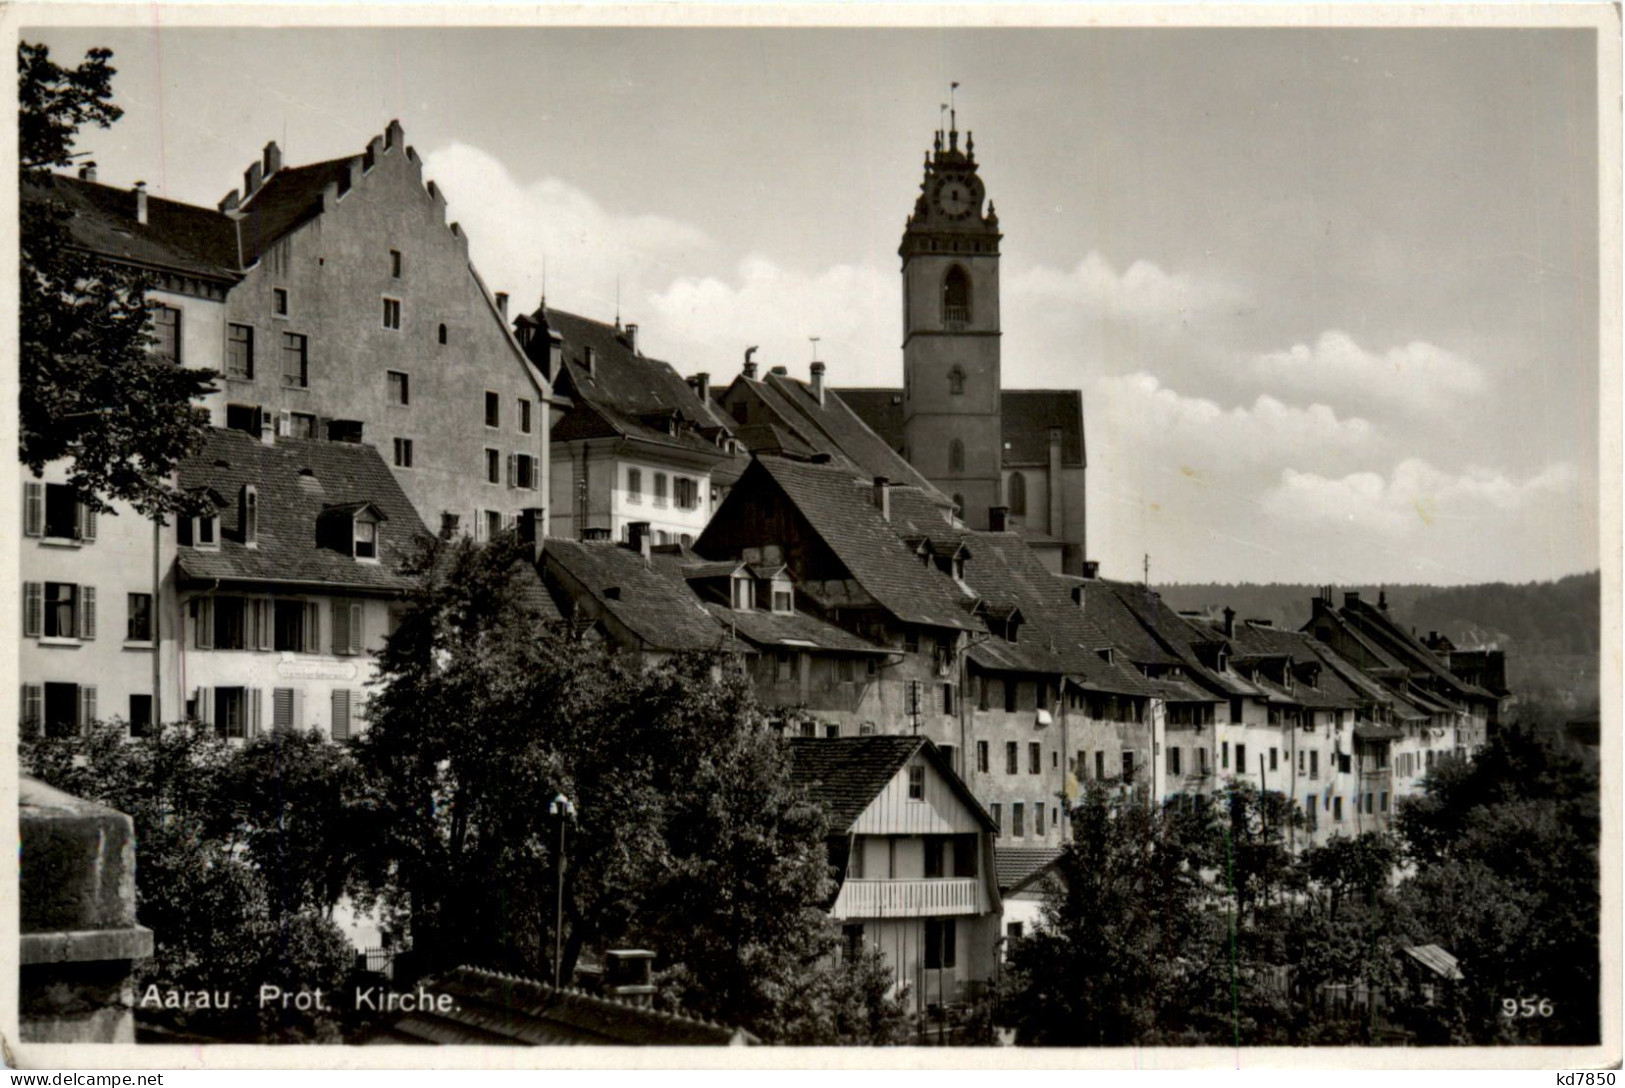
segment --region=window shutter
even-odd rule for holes
[[[81,708],[79,727],[85,729],[97,720],[97,688],[93,685],[86,685],[79,688]]]
[[[24,521],[24,531],[27,536],[38,537],[43,535],[44,509],[44,484],[36,482],[25,482]]]
[[[273,692],[273,730],[277,732],[285,732],[292,728],[294,709],[294,689],[288,688],[275,688]]]
[[[213,689],[208,687],[200,687],[196,689],[197,720],[205,725],[213,725],[214,714],[213,699]]]
[[[288,410],[283,410],[278,413],[276,433],[277,437],[286,437],[291,435],[291,412]]]
[[[78,637],[84,640],[94,640],[96,636],[96,591],[94,586],[79,586]]]
[[[194,598],[194,624],[195,644],[198,649],[213,649],[213,599],[206,597]]]
[[[249,702],[248,727],[247,735],[251,737],[260,735],[262,728],[262,720],[263,690],[259,688],[248,689]]]
[[[512,489],[515,485],[516,470],[515,463],[516,459],[514,455],[510,453],[506,457],[507,475],[507,486]]]
[[[43,684],[23,684],[22,689],[22,725],[37,729],[43,716]]]
[[[94,542],[97,537],[97,512],[84,504],[79,504],[78,509],[79,513],[80,539],[86,542]]]
[[[356,602],[349,604],[349,637],[350,653],[359,655],[363,652],[364,644],[363,604]]]
[[[303,730],[305,722],[305,693],[303,689],[293,689],[293,701],[292,728],[298,730]]]
[[[305,628],[301,648],[304,652],[319,652],[321,644],[320,639],[320,609],[317,602],[306,602]]]
[[[43,627],[43,582],[25,582],[24,587],[24,637],[40,637]]]
[[[336,600],[331,604],[332,620],[332,653],[340,655],[351,653],[350,644],[350,614],[348,602]]]
[[[348,739],[350,732],[350,691],[346,689],[334,689],[331,694],[332,704],[332,740],[339,741]]]

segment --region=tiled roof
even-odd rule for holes
[[[561,373],[553,376],[555,387],[575,404],[551,430],[554,441],[618,434],[675,447],[722,461],[730,456],[714,442],[694,432],[696,428],[728,428],[732,425],[710,404],[703,402],[670,364],[632,350],[615,326],[549,307],[531,318],[545,318],[547,326],[563,340]],[[688,424],[671,434],[660,417],[674,416]],[[589,373],[585,361],[587,348],[592,349],[592,368]]]
[[[179,559],[183,575],[190,579],[297,582],[386,591],[408,590],[415,582],[400,571],[404,563],[416,557],[417,541],[428,534],[389,468],[371,445],[280,437],[270,446],[243,432],[213,428],[200,451],[180,464],[177,479],[183,489],[211,487],[227,501],[220,512],[219,550],[180,546]],[[360,562],[331,548],[318,546],[317,518],[330,506],[370,502],[388,518],[379,527],[379,562]],[[239,495],[246,484],[255,486],[258,509],[258,544],[251,549],[244,544]]]
[[[58,205],[72,212],[66,226],[74,242],[87,250],[117,260],[221,280],[235,280],[240,266],[236,222],[217,211],[148,195],[148,223],[137,222],[135,192],[63,175],[51,175],[26,181],[20,188],[23,202]]]
[[[995,868],[1001,893],[1009,894],[1020,890],[1040,876],[1060,858],[1063,849],[1056,847],[1008,847],[997,845],[995,851]]]
[[[639,1007],[630,1002],[571,989],[561,991],[532,979],[464,966],[423,982],[424,990],[452,997],[448,1011],[433,1003],[427,1008],[390,1017],[371,1030],[365,1041],[372,1045],[583,1045],[654,1046],[751,1045],[759,1041],[747,1031],[696,1018]]]
[[[738,611],[720,603],[706,602],[703,606],[719,625],[732,631],[738,636],[758,646],[771,647],[787,645],[843,652],[881,654],[890,652],[827,622],[802,612],[774,613],[757,609]]]
[[[557,563],[590,593],[599,606],[645,642],[650,648],[665,651],[740,651],[749,649],[737,641],[705,610],[674,563],[645,561],[640,553],[621,544],[605,541],[579,541],[551,538],[544,545],[544,561]],[[618,589],[618,597],[606,593]]]
[[[1410,666],[1431,674],[1451,689],[1463,695],[1485,699],[1495,699],[1493,695],[1480,687],[1454,675],[1443,660],[1403,627],[1393,621],[1385,611],[1362,600],[1356,599],[1346,602],[1340,613],[1378,638],[1399,655],[1407,659]]]
[[[1002,442],[1006,445],[1002,458],[1006,465],[1048,464],[1050,427],[1061,427],[1063,467],[1084,467],[1085,455],[1081,394],[1078,390],[1043,390],[1003,389],[1000,394]],[[903,446],[904,410],[901,388],[842,388],[835,392],[892,450]]]
[[[278,240],[318,216],[323,210],[323,191],[329,183],[348,186],[350,163],[360,156],[347,157],[278,170],[263,182],[262,186],[241,205],[241,228],[244,267],[250,266]]]
[[[921,748],[983,827],[990,831],[995,827],[990,818],[927,737],[876,735],[833,738],[788,738],[793,783],[806,787],[825,808],[832,836],[845,833],[884,788]]]
[[[862,483],[841,467],[769,457],[756,459],[755,465],[770,475],[848,572],[877,602],[904,622],[970,630],[974,625],[958,604],[962,594],[947,575],[924,566],[900,538],[914,522],[906,515],[910,505],[904,488],[892,493],[894,520],[886,521],[872,502],[872,484]],[[896,524],[900,515],[905,524]]]
[[[1120,583],[1100,579],[1079,582],[1084,588],[1086,614],[1118,651],[1135,665],[1166,666],[1187,664],[1185,658],[1174,652],[1144,625],[1130,602],[1137,598],[1143,599],[1153,592],[1140,584]],[[1155,605],[1143,604],[1149,609]]]

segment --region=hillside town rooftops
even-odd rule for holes
[[[640,551],[611,541],[580,541],[551,538],[545,543],[544,562],[557,565],[592,598],[598,606],[654,650],[744,652],[749,648],[735,639],[701,604],[673,563],[646,559]]]

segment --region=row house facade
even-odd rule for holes
[[[689,544],[699,535],[713,512],[718,493],[736,478],[743,464],[734,437],[719,409],[703,391],[697,393],[668,362],[643,355],[638,345],[638,325],[608,324],[545,306],[545,299],[537,309],[514,319],[514,332],[532,365],[546,377],[556,395],[550,432],[552,448],[548,481],[556,533],[561,538],[585,539],[590,531],[606,530],[613,539],[628,540],[632,524],[647,523],[655,544]]]

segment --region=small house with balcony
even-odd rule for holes
[[[904,736],[790,738],[793,779],[823,805],[828,815],[830,856],[839,881],[829,911],[843,926],[847,949],[873,948],[886,956],[894,971],[894,992],[904,994],[911,1010],[921,1016],[969,1001],[985,989],[995,975],[1002,908],[995,865],[993,823],[935,745],[928,738]]]

